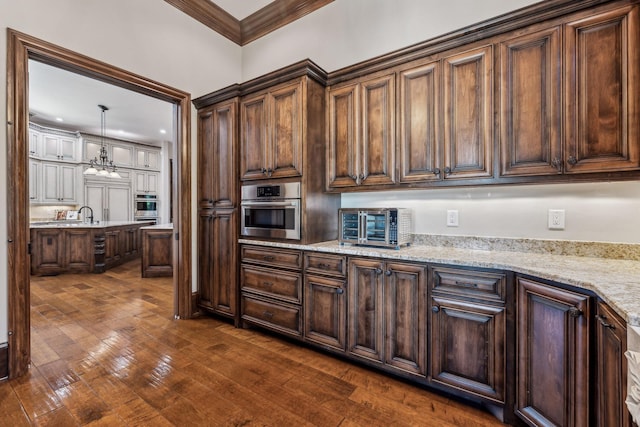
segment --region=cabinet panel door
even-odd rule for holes
[[[597,306],[596,319],[597,363],[597,370],[596,391],[598,412],[597,417],[598,421],[597,426],[602,427],[611,426],[628,427],[632,425],[631,417],[625,403],[627,388],[627,360],[624,354],[627,349],[627,332],[625,322],[616,315],[604,302],[600,301]]]
[[[253,179],[261,179],[266,178],[266,166],[270,161],[267,149],[268,137],[267,133],[268,119],[267,101],[266,94],[244,99],[243,99],[240,105],[241,120],[240,139],[241,139],[240,150],[241,165],[240,166],[240,176],[242,180]]]
[[[216,171],[219,167],[215,150],[215,136],[216,128],[215,109],[213,107],[198,111],[197,157],[198,171],[197,178],[199,207],[204,209],[213,207],[215,192],[215,181]]]
[[[492,72],[493,55],[491,46],[488,46],[451,56],[444,59],[444,147],[444,178],[468,178],[491,177],[493,173],[492,163],[493,145]]]
[[[90,230],[66,230],[66,263],[69,271],[76,272],[91,272],[92,270],[94,252],[93,241]]]
[[[40,149],[39,145],[40,137],[40,133],[37,131],[29,129],[29,156],[33,156],[38,157],[40,156]]]
[[[105,264],[108,266],[119,261],[122,258],[121,231],[120,229],[108,229],[105,233]]]
[[[101,147],[100,141],[95,141],[84,138],[83,141],[83,161],[86,162],[95,158],[99,158]]]
[[[55,273],[61,271],[66,268],[65,257],[65,247],[64,230],[58,229],[32,229],[31,233],[32,247],[39,249],[32,254],[32,272],[37,271],[43,273]]]
[[[348,350],[352,355],[377,362],[383,362],[384,330],[383,317],[384,313],[383,296],[383,263],[375,260],[363,259],[351,259],[349,267],[349,321]]]
[[[117,167],[132,167],[134,164],[134,149],[132,145],[121,145],[111,144],[111,159]]]
[[[271,163],[267,165],[269,175],[274,178],[281,177],[302,176],[303,112],[304,87],[302,81],[293,85],[288,86],[270,93],[269,128],[270,133],[269,140],[271,147]]]
[[[153,150],[149,150],[146,154],[147,154],[147,163],[146,163],[148,168],[154,170],[158,170],[160,169],[161,161],[160,151]]]
[[[355,186],[355,180],[360,166],[359,161],[360,155],[358,129],[359,92],[357,83],[328,90],[327,115],[328,148],[327,171],[327,187],[332,188],[337,188]]]
[[[305,340],[344,352],[346,343],[346,288],[344,280],[311,275],[306,275],[304,286],[304,314],[305,318],[304,327]]]
[[[29,198],[31,202],[36,202],[40,200],[40,193],[42,184],[41,181],[41,173],[42,167],[40,162],[36,160],[30,160],[29,165]]]
[[[589,297],[569,291],[560,289],[524,278],[518,277],[517,338],[517,380],[516,413],[533,425],[582,426],[589,425],[589,328],[588,319],[590,315]]]
[[[59,138],[55,136],[43,135],[43,151],[42,155],[44,159],[60,160],[59,145]]]
[[[212,163],[213,173],[213,180],[212,184],[213,190],[213,202],[215,207],[220,207],[229,208],[234,207],[237,202],[237,128],[236,130],[237,122],[236,116],[237,106],[237,99],[235,99],[215,107],[213,114],[213,128],[211,154],[213,157]]]
[[[391,184],[395,182],[395,75],[391,75],[366,81],[361,84],[362,128],[361,142],[362,148],[362,164],[360,172],[360,180],[363,185]]]
[[[213,264],[213,274],[212,279],[213,293],[212,308],[221,315],[233,316],[237,313],[238,303],[237,297],[238,291],[237,264],[237,246],[238,212],[234,209],[216,211],[213,221],[211,256],[208,260],[201,260],[206,263]]]
[[[401,72],[399,76],[400,81],[399,108],[400,156],[399,167],[400,171],[399,182],[420,182],[440,179],[439,149],[440,131],[440,98],[439,89],[440,67],[439,62],[434,62]]]
[[[59,172],[59,196],[63,202],[75,203],[77,200],[77,186],[78,170],[76,166],[60,165]]]
[[[506,356],[505,349],[506,319],[504,306],[487,305],[433,297],[431,305],[431,364],[429,374],[431,381],[454,389],[460,389],[498,403],[504,403]]]
[[[77,140],[69,138],[60,137],[58,144],[58,150],[61,160],[73,161],[77,161],[76,149],[77,145]]]
[[[56,202],[60,202],[59,189],[59,168],[57,164],[47,163],[42,163],[43,183],[43,201]]]
[[[105,215],[106,203],[106,187],[102,184],[86,182],[85,185],[85,205],[90,206],[93,210],[94,221],[99,221],[101,222],[106,220]],[[87,212],[83,210],[83,216]]]
[[[130,187],[109,186],[106,190],[107,203],[106,210],[106,220],[111,221],[130,221],[133,219],[132,208],[132,196]]]
[[[398,369],[422,377],[426,376],[426,321],[426,266],[387,262],[385,273],[385,295],[384,299],[386,336],[385,363]]]
[[[156,193],[158,192],[159,182],[159,173],[153,172],[148,172],[147,175],[147,189],[148,193]]]
[[[500,64],[501,70],[500,87],[501,117],[500,122],[501,176],[513,176],[555,174],[562,172],[561,130],[561,113],[560,108],[561,90],[560,27],[556,27],[518,37],[502,42],[500,46]]]
[[[198,220],[198,279],[198,305],[213,309],[214,305],[214,294],[215,290],[214,281],[214,262],[212,262],[214,246],[214,233],[213,224],[214,212],[208,209],[199,211]]]
[[[565,38],[566,102],[566,142],[567,148],[565,169],[567,173],[595,172],[613,170],[634,170],[640,168],[640,131],[640,101],[638,96],[640,76],[639,11],[638,5],[591,16],[566,25]]]

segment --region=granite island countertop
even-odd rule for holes
[[[336,240],[307,245],[239,239],[239,243],[331,253],[353,256],[377,257],[386,259],[446,264],[506,270],[554,281],[593,291],[632,326],[640,326],[640,261],[577,256],[509,251],[485,250],[432,246],[419,244],[401,248],[397,250],[346,245],[342,246]]]
[[[136,224],[144,226],[153,224],[153,219],[148,221],[102,221],[91,223],[85,223],[81,221],[59,221],[37,222],[30,223],[30,228],[89,228],[96,229],[123,226],[134,225]]]

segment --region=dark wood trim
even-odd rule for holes
[[[213,30],[237,44],[242,46],[242,41],[241,22],[211,1],[205,0],[164,0],[168,3]]]
[[[205,0],[165,0],[165,1],[238,45],[243,46],[322,7],[335,0],[276,0],[242,20],[237,19],[211,1]]]
[[[240,21],[242,40],[241,45],[245,45],[251,42],[316,10],[332,2],[334,0],[276,0],[249,16]]]
[[[280,83],[286,82],[305,75],[326,87],[327,74],[322,68],[309,59],[305,59],[267,74],[248,81],[241,84],[235,84],[194,99],[193,103],[197,109],[200,109],[216,103],[230,99],[237,96],[243,96],[272,87]]]
[[[8,366],[8,344],[6,343],[2,343],[4,344],[0,344],[0,380],[8,378],[8,371],[9,373]]]
[[[180,237],[176,242],[176,273],[174,277],[174,293],[177,300],[174,309],[176,317],[187,318],[191,317],[191,237],[190,126],[190,95],[184,92],[19,32],[8,28],[7,73],[7,147],[8,259],[8,331],[9,335],[8,348],[9,377],[14,378],[27,373],[30,360],[30,348],[29,273],[30,259],[27,248],[29,240],[28,161],[28,59],[34,59],[64,69],[173,103],[176,107],[175,163],[178,170],[172,191],[177,201],[174,216],[174,225]]]

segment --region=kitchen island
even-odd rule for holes
[[[140,256],[140,227],[151,225],[154,221],[107,221],[91,223],[85,223],[78,221],[53,221],[32,223],[30,227],[31,253],[31,275],[54,275],[64,273],[102,273],[111,268]]]

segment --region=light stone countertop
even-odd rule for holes
[[[141,225],[152,224],[153,220],[147,221],[102,221],[91,223],[85,223],[81,221],[60,221],[38,222],[31,223],[29,228],[105,228],[138,224]]]
[[[173,230],[173,224],[171,223],[166,223],[164,224],[158,224],[141,227],[141,230]]]
[[[240,239],[239,243],[331,253],[353,256],[379,257],[386,259],[435,263],[506,270],[554,281],[593,291],[632,326],[640,326],[640,261],[524,252],[470,249],[421,245],[414,245],[396,250],[346,245],[342,246],[336,241],[332,241],[306,245]]]

